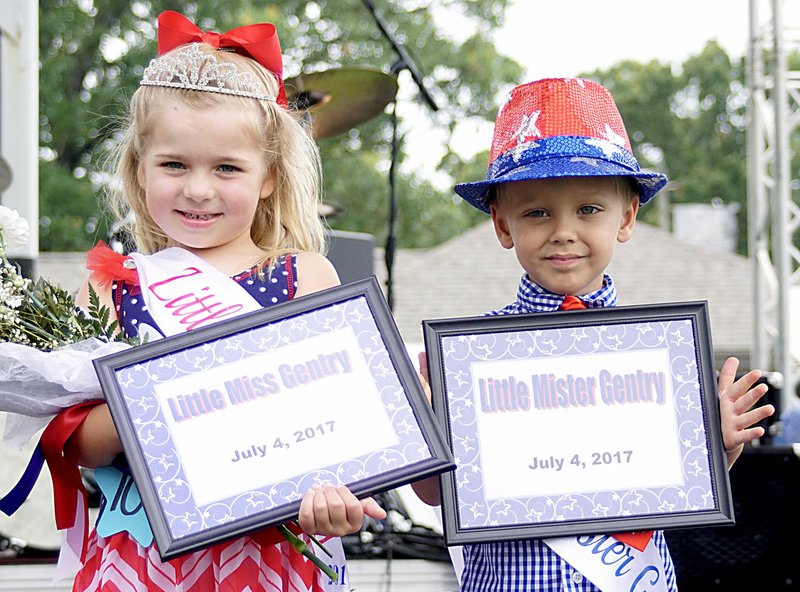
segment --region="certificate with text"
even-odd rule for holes
[[[346,485],[357,497],[379,492],[452,468],[452,458],[375,279],[371,278],[335,288],[96,360],[95,365],[162,558],[166,559],[296,518],[303,493],[316,484]]]
[[[733,513],[719,422],[719,411],[706,302],[695,302],[536,314],[423,321],[434,409],[456,460],[456,470],[441,477],[445,540],[449,544],[595,533],[607,533],[732,523]]]

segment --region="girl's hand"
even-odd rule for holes
[[[759,426],[751,427],[773,414],[775,410],[773,406],[768,404],[752,409],[755,404],[768,391],[767,384],[754,385],[761,376],[761,370],[752,370],[734,382],[739,363],[737,358],[731,357],[726,360],[720,371],[718,388],[723,441],[729,469],[741,453],[745,443],[762,437],[765,433],[763,428]]]
[[[359,531],[363,524],[365,515],[378,520],[386,518],[386,513],[373,499],[369,497],[359,501],[346,486],[339,486],[327,485],[322,486],[316,485],[307,492],[302,500],[298,520],[301,527],[305,532],[314,535],[341,536]]]

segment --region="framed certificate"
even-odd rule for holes
[[[451,457],[376,280],[371,277],[95,360],[95,366],[163,560],[296,518],[303,494],[316,483],[344,484],[358,497],[380,492],[453,468]]]
[[[441,476],[445,541],[448,545],[593,533],[607,533],[733,523],[733,511],[722,439],[706,302],[653,305],[548,313],[423,321],[434,409],[456,460],[456,470]]]

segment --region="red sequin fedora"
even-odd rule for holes
[[[509,181],[567,177],[602,176],[623,176],[632,178],[638,186],[640,204],[647,203],[668,181],[662,173],[642,171],[634,155],[621,117],[611,94],[601,85],[593,81],[573,78],[551,78],[520,85],[513,89],[499,109],[495,125],[489,164],[486,180],[455,185],[455,192],[478,209],[487,212],[486,197],[492,186]]]

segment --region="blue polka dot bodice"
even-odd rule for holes
[[[297,288],[296,258],[293,254],[279,259],[271,274],[265,272],[259,275],[258,265],[231,278],[245,289],[263,308],[292,299]],[[139,336],[139,325],[146,325],[154,328],[162,334],[148,310],[142,297],[139,286],[117,281],[112,284],[112,294],[118,319],[123,332],[129,337]]]

